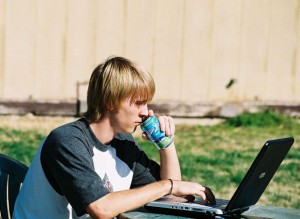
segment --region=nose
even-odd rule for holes
[[[148,115],[148,105],[146,104],[142,106],[141,109],[140,113],[140,117],[147,117]]]

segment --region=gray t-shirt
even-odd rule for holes
[[[120,134],[115,137],[110,145],[104,145],[96,138],[89,125],[83,118],[76,121],[62,126],[52,131],[42,144],[31,165],[27,174],[15,205],[14,218],[42,218],[62,218],[77,218],[82,215],[86,218],[85,208],[91,203],[104,196],[110,192],[124,190],[144,185],[159,180],[159,174],[160,168],[158,164],[150,159],[138,145],[132,136],[128,134]]]

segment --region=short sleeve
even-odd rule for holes
[[[115,139],[113,146],[117,149],[117,156],[121,158],[133,171],[133,177],[131,185],[131,188],[133,188],[141,186],[160,180],[160,165],[148,157],[146,154],[138,144],[132,137],[129,136],[125,139]]]
[[[85,208],[91,203],[109,193],[104,187],[101,179],[94,170],[94,167],[92,157],[93,156],[91,147],[86,140],[82,137],[82,133],[78,130],[72,127],[71,127],[66,130],[55,130],[48,136],[43,146],[41,154],[41,162],[43,170],[49,182],[55,191],[61,195],[65,196],[72,206],[78,216],[85,214]]]

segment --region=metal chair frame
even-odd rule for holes
[[[14,159],[2,154],[0,154],[0,218],[5,219],[10,219],[12,216],[16,199],[17,197],[23,181],[27,172],[28,168],[27,166]]]

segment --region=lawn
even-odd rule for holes
[[[300,171],[300,148],[299,144],[300,140],[300,128],[299,121],[278,113],[267,111],[266,112],[253,114],[246,114],[227,120],[223,123],[212,126],[188,125],[176,125],[176,132],[175,141],[180,161],[183,179],[195,181],[208,186],[213,190],[216,196],[224,198],[230,198],[265,141],[269,139],[293,136],[295,139],[295,143],[283,162],[270,184],[257,204],[300,209]],[[46,134],[38,128],[22,130],[9,128],[0,126],[0,153],[6,154],[15,158],[28,165],[29,165],[39,144]],[[149,142],[142,141],[140,137],[136,137],[144,150],[155,160],[159,160],[158,154],[156,148]]]

